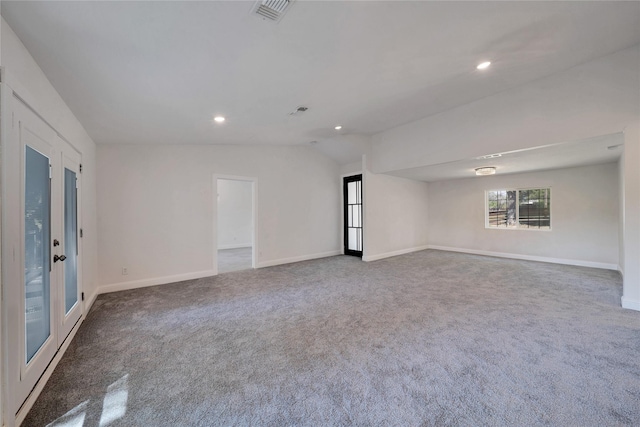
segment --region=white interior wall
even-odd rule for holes
[[[622,306],[631,309],[640,310],[640,114],[625,130],[625,144],[623,157],[624,167],[624,187],[623,191],[624,197],[623,232],[624,238],[623,265],[624,272]],[[640,72],[638,77],[640,81]],[[640,91],[638,94],[640,99]]]
[[[218,183],[217,206],[218,204],[217,221],[217,228],[218,232],[217,237],[218,249],[226,249],[248,247],[252,246],[252,203],[253,195],[252,183],[247,181],[243,181],[219,179]]]
[[[343,175],[362,173],[362,161],[358,161],[352,163],[344,164],[340,166],[340,174]]]
[[[619,259],[618,254],[618,163],[528,173],[502,175],[436,182],[430,184],[429,195],[429,244],[436,247],[519,255],[569,261],[578,264],[617,269]],[[519,229],[515,230],[485,228],[485,191],[499,189],[544,188],[551,188],[551,217],[552,227],[551,231]]]
[[[371,261],[427,248],[428,240],[428,199],[429,183],[417,181],[386,175],[369,172],[366,157],[363,161],[365,168],[363,176],[363,234],[363,261]]]
[[[338,254],[339,188],[336,178],[339,171],[338,164],[310,147],[271,146],[184,146],[100,145],[98,149],[98,164],[99,274],[102,291],[161,283],[214,274],[217,261],[213,245],[214,219],[213,174],[253,177],[257,179],[256,263],[258,267],[323,256]],[[122,276],[122,267],[128,268],[128,276]]]
[[[624,251],[624,224],[625,200],[624,187],[625,189],[624,180],[624,150],[620,158],[617,163],[618,169],[618,189],[617,193],[618,197],[618,256],[619,260],[618,264],[620,273],[624,275],[624,264],[625,260]]]

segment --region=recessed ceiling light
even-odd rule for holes
[[[342,128],[342,126],[340,125],[338,125],[333,129],[337,130],[341,130]]]
[[[215,122],[220,123],[224,122],[226,120],[224,116],[215,116],[214,119]]]
[[[492,175],[496,173],[496,168],[494,167],[481,167],[475,169],[475,173],[479,176]]]
[[[478,65],[477,64],[477,69],[482,70],[487,69],[491,64],[491,62],[490,61],[487,61],[483,62]]]

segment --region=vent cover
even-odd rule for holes
[[[253,12],[254,13],[263,19],[278,22],[286,12],[294,0],[259,0],[254,7]]]

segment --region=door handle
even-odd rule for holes
[[[59,255],[54,255],[53,259],[54,263],[58,261],[63,261],[67,258],[66,257],[65,255],[57,256]]]

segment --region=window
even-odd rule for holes
[[[486,228],[492,228],[515,229],[540,229],[551,230],[551,188],[544,188],[542,189],[498,190],[486,191]]]

